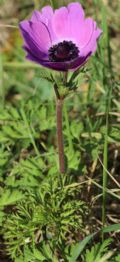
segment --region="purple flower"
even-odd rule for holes
[[[92,54],[96,51],[97,47],[97,41],[102,33],[101,29],[97,27],[96,22],[91,18],[84,18],[84,11],[82,7],[79,3],[75,2],[76,3],[71,3],[66,7],[62,7],[54,11],[50,6],[43,7],[41,11],[34,11],[31,19],[20,22],[20,30],[24,39],[24,44],[23,48],[27,51],[27,59],[28,59],[49,68],[60,71],[75,70],[83,65]]]

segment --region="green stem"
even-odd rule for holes
[[[55,0],[50,0],[50,3],[54,10],[55,9],[57,8],[57,1]]]
[[[112,87],[110,87],[108,91],[108,96],[106,97],[108,97],[106,105],[106,121],[105,138],[104,145],[103,162],[103,167],[104,165],[103,170],[103,195],[102,212],[102,224],[104,228],[106,221],[106,204],[107,192],[106,192],[108,180],[108,174],[107,170],[108,166],[108,139],[109,123],[109,115],[111,99],[112,89]],[[104,233],[102,233],[102,238],[104,241]]]
[[[2,54],[0,54],[0,98],[2,107],[4,107],[4,93],[3,80],[3,65],[2,58]]]
[[[34,3],[35,9],[39,9],[40,1],[38,0],[34,0]]]
[[[40,154],[35,142],[32,132],[30,127],[25,113],[23,109],[21,109],[21,114],[23,118],[25,125],[28,131],[29,137],[33,146],[34,149],[37,156],[40,156]]]

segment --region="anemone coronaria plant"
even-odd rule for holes
[[[24,43],[23,47],[27,54],[26,58],[32,61],[50,69],[59,71],[63,73],[64,77],[63,86],[65,85],[65,81],[67,81],[67,75],[69,70],[74,71],[82,67],[86,63],[90,56],[94,54],[97,48],[97,41],[103,31],[99,28],[98,29],[96,22],[91,18],[85,18],[84,11],[80,3],[76,2],[70,4],[66,7],[62,7],[58,9],[53,10],[51,6],[46,6],[40,11],[35,10],[32,15],[32,17],[28,20],[21,21],[19,26],[22,35],[24,39]],[[58,144],[59,160],[60,172],[65,174],[64,148],[63,144],[62,125],[62,110],[64,95],[59,92],[59,88],[56,83],[54,86],[57,100],[56,106],[57,118],[57,136]]]

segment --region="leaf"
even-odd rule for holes
[[[5,215],[5,214],[1,209],[0,212],[0,226],[2,226],[2,222]]]
[[[115,261],[116,262],[120,262],[120,254],[116,256]]]
[[[107,262],[109,258],[113,256],[114,252],[115,251],[110,251],[108,252],[101,258],[100,259],[98,262]]]
[[[79,165],[81,156],[79,151],[73,152],[72,152],[68,150],[67,150],[66,154],[68,159],[69,167],[71,169],[77,170]]]
[[[43,252],[46,258],[48,259],[52,259],[53,257],[52,251],[51,250],[48,244],[43,243]]]
[[[30,158],[24,160],[22,159],[13,167],[12,172],[12,176],[8,176],[6,180],[6,184],[9,186],[14,186],[15,183],[17,187],[18,186],[23,188],[22,189],[26,187],[32,187],[37,186],[40,180],[44,178],[44,176],[42,172],[45,168],[45,165],[42,159],[43,158],[38,158],[30,157],[32,158],[28,157]],[[16,178],[19,176],[19,179]]]
[[[44,261],[45,260],[45,256],[43,256],[43,255],[38,249],[34,249],[34,254],[35,258],[39,259],[40,261]]]
[[[9,158],[10,154],[7,150],[5,151],[1,149],[0,150],[0,168],[6,164]]]
[[[72,121],[71,126],[70,125],[71,132],[73,136],[74,137],[78,139],[79,141],[80,137],[80,136],[84,128],[83,125],[83,123],[80,123],[76,121]]]
[[[8,189],[3,193],[2,194],[2,195],[0,199],[0,206],[5,206],[10,205],[24,198],[24,197],[23,193],[17,190],[12,191]]]
[[[113,254],[115,252],[109,252],[108,248],[112,240],[110,237],[109,239],[105,240],[102,244],[100,243],[95,244],[97,245],[92,246],[92,247],[89,251],[87,248],[85,256],[85,262],[103,262],[101,261],[106,262],[108,261],[106,259],[110,258]]]
[[[120,223],[116,224],[115,224],[105,227],[105,229],[104,227],[102,231],[105,233],[108,233],[114,231],[120,230]]]
[[[39,77],[44,79],[50,82],[53,82],[50,70],[41,68],[39,70]]]
[[[94,234],[91,234],[83,239],[80,243],[78,243],[74,246],[72,247],[71,252],[71,257],[69,258],[68,259],[69,262],[75,262],[77,258],[78,258],[85,247],[88,243],[93,237],[96,233],[92,233]]]
[[[15,262],[24,262],[24,258],[22,257],[17,257],[16,259],[15,257]],[[27,261],[26,260],[26,262],[27,262]]]

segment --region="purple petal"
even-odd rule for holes
[[[42,15],[48,19],[48,20],[52,18],[54,12],[53,11],[52,7],[50,6],[46,6],[42,8]]]
[[[75,2],[77,3],[70,3],[67,8],[68,8],[69,15],[70,25],[70,26],[74,27],[75,30],[75,24],[77,25],[78,22],[78,27],[80,27],[80,23],[84,20],[84,11],[81,5],[82,4]]]
[[[23,36],[25,42],[25,46],[29,48],[34,56],[38,56],[41,60],[41,56],[44,57],[46,57],[48,52],[48,50],[51,45],[51,43],[49,33],[45,25],[40,22],[38,23],[39,22],[34,23],[30,21],[24,21],[20,23],[20,29]]]
[[[55,33],[60,40],[66,39],[71,40],[73,40],[73,42],[76,42],[76,38],[77,34],[81,35],[80,34],[81,23],[83,26],[84,18],[84,11],[82,7],[79,3],[70,3],[66,9],[66,7],[62,7],[55,11],[54,15],[53,16],[52,23],[53,29]]]
[[[94,30],[94,23],[93,19],[89,18],[86,19],[80,24],[79,29],[77,25],[73,33],[76,40],[79,46],[79,47],[81,51],[81,47],[82,48],[88,44],[93,34]]]
[[[55,41],[56,40],[56,36],[54,32],[53,33],[52,22],[52,18],[54,13],[53,12],[53,8],[52,10],[51,6],[47,6],[43,8],[42,8],[41,12],[40,12],[36,10],[33,13],[31,20],[33,22],[41,22],[45,25],[46,25],[47,28],[51,37],[52,41]]]
[[[28,59],[49,68],[60,71],[75,70],[83,65],[87,60],[89,56],[93,54],[96,50],[97,46],[97,41],[100,36],[102,32],[101,29],[97,28],[96,23],[93,19],[89,18],[85,19],[84,16],[84,11],[81,5],[77,3],[71,3],[66,7],[62,7],[58,9],[53,12],[53,9],[49,6],[42,8],[41,12],[35,10],[30,21],[24,21],[20,23],[20,29],[23,36],[25,42],[23,48],[26,50]],[[53,45],[60,42],[65,40],[72,41],[79,48],[80,52],[80,56],[72,61],[66,62],[53,62],[49,61],[48,52],[49,48]]]
[[[43,22],[42,16],[41,12],[40,12],[37,10],[36,9],[33,13],[31,18],[30,21],[35,22],[40,22],[38,21]]]
[[[94,32],[96,29],[96,24],[91,18],[85,19],[84,18],[84,11],[82,7],[79,3],[72,3],[68,5],[69,15],[69,20],[71,32],[71,39],[73,39],[78,46],[80,50],[80,54],[83,56],[85,56],[90,52],[96,50],[97,45],[96,40],[98,38],[96,34],[98,33],[99,36],[99,32],[97,30],[95,34]],[[82,52],[81,53],[81,48],[83,50],[85,46],[88,46],[89,42],[90,44],[88,48],[86,50],[86,52]],[[91,48],[89,48],[90,47],[91,45]]]
[[[32,41],[33,41],[40,50],[44,52],[48,52],[47,51],[51,45],[51,42],[49,33],[46,27],[43,23],[39,22],[34,23],[30,21],[24,21],[20,23],[20,28],[22,33],[24,33],[24,36],[28,35],[30,36],[31,40]],[[25,42],[26,40],[26,38],[24,37]]]
[[[29,52],[36,56],[40,59],[46,59],[47,54],[42,52],[34,41],[31,37],[30,35],[23,31],[21,32],[25,41],[24,44],[23,48],[28,52]]]
[[[84,47],[90,40],[93,33],[94,27],[94,22],[91,18],[85,19],[84,18],[84,11],[80,4],[78,3],[70,3],[67,8],[65,7],[61,7],[60,9],[56,10],[53,16],[52,20],[52,24],[53,30],[55,33],[58,39],[57,41],[59,42],[65,40],[70,40],[74,42],[79,48],[80,49]]]
[[[42,22],[46,25],[48,25],[50,19],[52,18],[53,14],[53,9],[49,6],[45,6],[47,7],[42,8],[41,12],[40,12],[36,10],[34,11],[31,19],[32,22],[37,22],[41,21]]]
[[[62,7],[59,9],[55,10],[55,11],[52,21],[52,26],[55,33],[59,40],[59,42],[66,39],[66,37],[70,37],[71,36],[70,33],[70,26],[69,22],[68,9],[66,7]]]
[[[74,60],[67,62],[52,62],[40,60],[32,55],[30,54],[28,54],[26,58],[41,65],[46,67],[52,69],[59,71],[75,70],[80,67],[84,65],[83,64],[87,61],[88,57],[92,54],[90,52],[88,55],[84,57],[80,57]]]
[[[75,43],[76,41],[76,36],[79,34],[80,30],[82,24],[83,26],[84,18],[84,11],[82,7],[79,3],[72,3],[68,5],[69,19],[69,24],[70,30],[71,40],[72,38]]]
[[[81,56],[79,57],[74,61],[73,62],[70,69],[73,70],[77,70],[75,69],[79,68],[85,64],[90,56],[91,56],[91,52],[90,52],[85,56]]]
[[[83,8],[81,4],[77,2],[74,2],[67,5],[69,6],[67,6],[69,13],[72,13],[72,17],[73,15],[75,19],[76,18],[76,14],[77,15],[82,18],[84,19],[84,12]]]
[[[94,54],[97,48],[97,41],[102,33],[102,30],[98,28],[97,29],[96,22],[94,22],[94,30],[92,36],[90,40],[87,44],[87,45],[82,48],[80,53],[81,53],[82,56],[86,56],[86,53],[87,55],[90,51],[93,55],[93,52]]]
[[[27,52],[27,56],[30,55],[36,57],[37,60],[41,60],[48,61],[48,56],[44,54],[39,51],[38,50],[38,54],[37,56],[37,52],[34,51],[33,53],[33,47],[32,49],[28,46],[27,45],[23,45],[23,49]],[[36,51],[36,48],[35,49]]]

